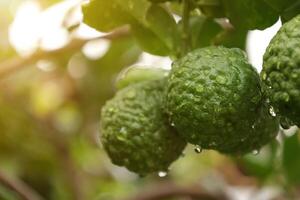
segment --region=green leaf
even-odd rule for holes
[[[147,13],[146,18],[149,28],[150,29],[159,37],[170,50],[174,50],[175,48],[179,46],[180,41],[180,33],[176,23],[173,17],[167,10],[162,7],[156,5],[152,5],[149,9]]]
[[[134,35],[141,48],[145,51],[150,53],[151,54],[157,55],[164,56],[168,55],[170,51],[168,47],[163,43],[161,41],[154,33],[145,28],[141,25],[136,23],[131,25],[131,28]]]
[[[140,22],[144,22],[145,20],[145,15],[150,7],[151,5],[151,3],[146,0],[114,0],[110,1],[113,2],[115,1],[126,13],[134,18],[138,21]],[[115,14],[117,14],[116,12]]]
[[[300,14],[300,1],[298,0],[264,0],[267,4],[279,13],[280,13],[281,19],[283,22],[287,22],[288,21],[297,15]]]
[[[131,18],[116,1],[112,0],[113,1],[101,0],[91,0],[90,3],[83,5],[82,8],[84,18],[83,19],[84,23],[100,31],[104,32],[108,32],[118,27],[128,23],[132,20]]]
[[[283,146],[283,158],[282,163],[284,170],[286,176],[290,183],[299,184],[300,182],[300,156],[299,158],[300,152],[300,144],[299,133],[298,135],[297,133],[292,136],[285,139]]]
[[[173,17],[162,7],[156,5],[152,5],[147,11],[144,22],[144,26],[139,23],[132,24],[132,29],[141,47],[146,51],[152,54],[159,55],[163,56],[172,54],[176,54],[179,43],[180,34],[175,21]]]
[[[89,4],[83,7],[84,18],[84,22],[100,31],[109,31],[125,24],[131,24],[133,32],[142,48],[150,53],[158,55],[165,55],[176,54],[177,41],[179,41],[179,31],[176,23],[172,15],[164,8],[158,5],[152,4],[146,0],[113,0],[109,2],[102,0],[92,0]]]
[[[243,29],[234,29],[232,30],[224,31],[218,34],[214,41],[214,44],[217,45],[222,45],[229,48],[239,48],[245,50],[248,31]]]
[[[281,14],[281,19],[284,23],[290,20],[299,14],[300,14],[300,1],[295,1],[293,5],[292,3],[291,6],[284,10]]]
[[[280,13],[281,13],[285,10],[289,8],[294,6],[295,4],[299,3],[299,0],[264,0],[267,4],[275,10],[279,12]]]
[[[195,17],[192,17],[190,21],[191,31],[191,38],[192,48],[195,49],[202,47],[208,46],[213,44],[213,41],[217,34],[221,32],[222,30],[221,26],[211,19],[209,19],[203,16],[199,16]]]
[[[230,21],[236,28],[250,30],[254,29],[258,29],[262,30],[272,25],[277,21],[279,16],[277,12],[271,8],[268,4],[261,0],[222,0],[225,9],[225,13],[226,15],[230,20]]]

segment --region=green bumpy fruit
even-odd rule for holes
[[[248,62],[244,52],[236,48],[232,49],[221,47],[208,47],[193,51],[174,63],[168,79],[166,107],[172,123],[176,128],[179,134],[189,142],[193,144],[198,145],[203,149],[214,149],[223,153],[234,154],[243,154],[260,148],[276,136],[278,126],[278,122],[269,114],[268,109],[263,100],[263,95],[261,89],[261,83],[257,72]]]
[[[166,78],[158,80],[148,80],[133,84],[117,92],[114,98],[106,103],[102,110],[101,123],[101,141],[112,162],[117,165],[124,166],[130,170],[144,176],[149,173],[161,171],[167,171],[170,164],[180,156],[186,144],[184,140],[180,138],[172,127],[168,125],[167,117],[163,113],[164,90],[166,83]]]
[[[276,113],[282,118],[287,118],[295,124],[300,126],[300,15],[283,25],[276,35],[271,41],[264,55],[263,70],[261,74],[262,79],[267,91],[272,105]]]

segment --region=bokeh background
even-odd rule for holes
[[[242,157],[234,158],[222,155],[214,151],[204,151],[196,153],[193,146],[188,146],[181,158],[172,165],[169,172],[150,175],[146,177],[139,177],[123,168],[113,165],[101,147],[99,133],[100,110],[105,101],[113,96],[115,91],[114,82],[119,72],[130,65],[149,66],[170,68],[171,62],[170,58],[151,55],[142,51],[135,39],[129,34],[121,34],[113,38],[99,38],[107,34],[96,31],[82,23],[81,5],[84,1],[76,0],[0,0],[0,173],[0,199],[7,200],[24,199],[11,188],[7,186],[7,179],[23,187],[28,186],[38,194],[40,199],[59,200],[101,200],[134,199],[133,195],[156,191],[173,186],[193,188],[198,191],[204,189],[213,193],[224,193],[234,200],[246,200],[289,199],[291,194],[297,194],[299,190],[300,176],[300,145],[296,126],[287,131],[282,130],[278,140],[258,151]],[[247,51],[251,63],[260,71],[262,66],[262,56],[270,40],[280,27],[282,22],[279,21],[271,27],[263,31],[254,30],[247,33],[247,38],[240,41],[240,45]],[[188,196],[171,199],[192,200]]]

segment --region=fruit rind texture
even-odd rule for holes
[[[190,143],[197,145],[204,149],[212,149],[217,150],[223,153],[234,154],[243,154],[259,148],[271,140],[275,136],[278,125],[275,119],[269,115],[267,106],[263,106],[263,97],[259,75],[256,71],[248,62],[245,54],[241,49],[231,48],[219,47],[209,47],[195,50],[185,56],[174,63],[168,78],[166,106],[171,121],[175,126],[179,134]],[[263,124],[267,124],[271,127],[270,132],[266,131]]]
[[[291,124],[300,125],[300,15],[283,25],[271,41],[264,55],[263,69],[261,75],[264,84],[271,103],[277,115],[282,118],[287,118],[288,121],[291,121]]]
[[[174,161],[181,155],[186,143],[183,139],[178,136],[171,126],[168,125],[167,118],[164,114],[163,110],[165,85],[166,78],[159,80],[153,80],[145,81],[131,85],[117,92],[114,98],[108,101],[102,110],[101,121],[101,141],[112,162],[117,165],[124,166],[128,169],[141,175],[145,175],[154,172],[167,171],[170,164]]]

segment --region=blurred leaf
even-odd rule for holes
[[[192,17],[190,21],[191,31],[192,48],[194,49],[211,45],[213,44],[213,40],[222,30],[221,26],[214,21],[214,20],[201,16],[196,16],[198,17]]]
[[[299,184],[300,184],[300,156],[299,158],[300,152],[300,144],[299,135],[297,132],[293,135],[294,136],[288,137],[284,140],[283,149],[283,158],[282,162],[284,173],[285,171],[286,176],[290,183]]]
[[[116,28],[123,25],[131,23],[133,20],[137,23],[144,25],[146,21],[145,18],[147,11],[152,4],[146,0],[114,0],[110,1],[102,0],[92,0],[87,4],[83,5],[82,10],[83,10],[84,20],[85,23],[98,30],[106,32]]]
[[[275,169],[276,167],[276,156],[278,147],[278,143],[275,139],[273,142],[261,149],[261,150],[258,155],[250,154],[248,154],[243,157],[238,161],[242,166],[243,169],[247,171],[245,172],[250,175],[258,177],[260,179],[265,179],[269,177]]]
[[[179,36],[179,31],[173,17],[165,8],[152,4],[146,0],[113,0],[109,2],[102,0],[92,0],[89,4],[83,6],[84,22],[100,31],[110,31],[120,26],[127,24],[132,24],[133,33],[135,34],[139,43],[144,50],[157,55],[167,55],[176,51],[177,43]]]
[[[107,32],[110,31],[131,21],[130,15],[118,4],[116,0],[109,1],[105,0],[91,0],[90,3],[86,4],[83,5],[82,9],[84,17],[84,23],[98,30],[103,32]]]
[[[258,29],[262,30],[272,25],[277,21],[279,17],[277,12],[272,9],[268,4],[261,0],[222,0],[223,6],[224,4],[225,12],[226,16],[230,19],[230,21],[236,28],[250,30],[254,29]]]

